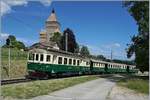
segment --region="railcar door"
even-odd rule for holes
[[[93,69],[93,61],[90,60],[90,70],[92,73]]]
[[[107,74],[108,70],[108,64],[105,64],[105,71]]]
[[[126,71],[127,69],[127,73],[129,73],[129,67],[128,65]]]

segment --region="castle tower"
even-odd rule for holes
[[[41,31],[40,34],[40,43],[47,42],[47,35],[45,30],[43,31]]]
[[[52,37],[54,32],[60,32],[60,24],[57,20],[56,15],[54,9],[53,9],[51,14],[48,18],[46,22],[46,30],[47,38],[47,42],[50,42],[50,38]]]

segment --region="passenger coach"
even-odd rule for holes
[[[84,57],[78,54],[75,54],[64,51],[51,48],[33,48],[29,50],[28,59],[27,69],[28,71],[29,77],[41,77],[48,78],[54,75],[76,75],[87,74],[91,74],[110,73],[135,73],[139,70],[135,69],[135,66],[131,65],[123,64],[116,63],[103,61]]]

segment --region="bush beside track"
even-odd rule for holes
[[[25,83],[23,83],[7,85],[2,86],[1,91],[2,89],[2,97],[7,98],[11,98],[26,99],[41,95],[45,95],[51,92],[65,88],[71,86],[81,83],[88,81],[93,80],[98,78],[98,76],[93,75],[89,76],[85,76],[75,77],[59,79],[47,80],[42,80]]]

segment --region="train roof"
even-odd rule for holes
[[[40,43],[36,43],[38,44],[34,44],[34,46],[32,46],[28,49],[30,53],[31,52],[39,52],[43,53],[41,52],[46,53],[47,51],[50,52],[58,53],[65,54],[71,56],[78,57],[86,59],[90,59],[89,58],[81,55],[77,53],[73,53],[62,50],[54,48],[56,47],[45,45],[47,44]]]
[[[47,51],[50,52],[59,53],[64,54],[75,57],[81,58],[86,60],[90,60],[94,62],[97,62],[107,64],[105,63],[109,64],[107,63],[111,64],[126,65],[128,65],[130,64],[124,64],[126,63],[122,64],[124,63],[119,63],[107,61],[99,60],[101,59],[96,59],[84,56],[81,55],[77,53],[73,53],[58,49],[57,50],[54,46],[55,43],[48,44],[46,43],[37,43],[33,45],[28,49],[30,53],[31,52],[37,52],[46,53]],[[131,65],[129,66],[134,66],[136,65]]]

